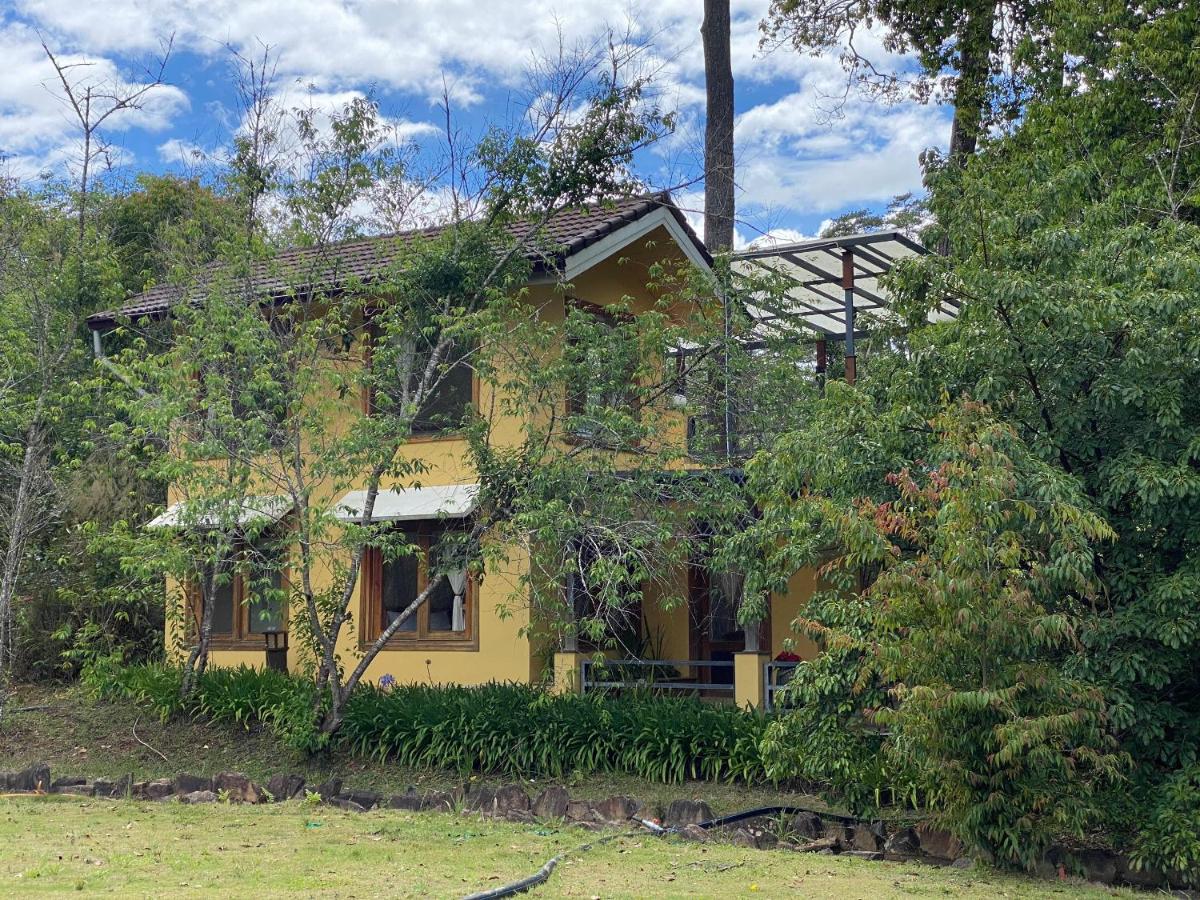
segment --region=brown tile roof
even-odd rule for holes
[[[326,289],[353,279],[367,280],[383,271],[396,259],[399,248],[417,239],[438,234],[443,226],[348,241],[330,246],[293,249],[257,264],[251,275],[255,289],[267,297],[285,295],[294,288],[297,277],[304,275],[305,268],[319,266],[310,281],[321,281]],[[537,244],[531,244],[527,254],[536,266],[550,267],[658,208],[666,208],[671,212],[703,255],[708,258],[707,251],[669,195],[664,193],[623,199],[610,204],[583,209],[562,210],[543,227]],[[182,295],[182,287],[172,284],[159,284],[130,299],[118,309],[99,312],[87,317],[91,328],[111,327],[120,319],[158,318],[164,316]],[[530,238],[533,228],[532,224],[517,222],[509,229],[517,239]],[[554,250],[554,259],[548,259],[544,251],[548,243]]]

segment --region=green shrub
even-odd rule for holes
[[[1134,838],[1133,860],[1140,866],[1184,873],[1190,885],[1200,884],[1200,764],[1193,764],[1181,769],[1147,794],[1147,802],[1139,806],[1139,815],[1135,817],[1124,815],[1117,818],[1140,823]],[[1127,796],[1114,798],[1116,803],[1127,802]]]
[[[768,719],[695,699],[635,693],[621,695],[553,696],[531,685],[491,683],[476,687],[411,685],[382,688],[362,685],[351,698],[337,742],[352,753],[409,766],[520,777],[566,777],[575,773],[604,772],[623,773],[658,782],[676,783],[689,779],[759,782],[767,777],[759,747]],[[312,751],[319,746],[314,713],[318,699],[311,679],[245,667],[207,670],[186,706],[179,701],[180,671],[159,664],[122,668],[110,661],[93,664],[84,676],[97,696],[121,697],[152,706],[163,719],[181,712],[215,722],[268,728],[291,748]]]
[[[185,708],[180,698],[181,674],[179,669],[159,663],[152,663],[123,667],[117,658],[107,657],[93,662],[86,667],[82,676],[83,682],[95,696],[107,699],[123,698],[151,707],[163,722]]]
[[[206,671],[189,706],[193,713],[209,721],[239,725],[246,728],[259,723],[274,733],[290,747],[301,750],[315,749],[317,738],[315,724],[315,686],[311,680],[275,671],[239,666],[235,668],[215,668]]]
[[[685,779],[759,781],[766,777],[758,746],[766,722],[761,717],[688,698],[661,697],[648,694],[552,696],[531,685],[493,683],[478,687],[405,685],[386,690],[367,686],[358,692],[348,706],[342,738],[355,753],[393,759],[405,765],[523,776],[562,777],[574,772],[620,772],[659,782],[677,783]]]
[[[208,669],[201,678],[195,693],[185,704],[180,698],[181,670],[164,664],[148,664],[124,667],[111,658],[94,662],[86,668],[82,679],[95,696],[110,699],[122,698],[150,706],[164,722],[174,715],[184,713],[213,722],[235,724],[247,729],[256,725],[266,727],[290,747],[300,750],[314,750],[317,743],[315,723],[315,686],[310,680],[277,672],[246,667]]]

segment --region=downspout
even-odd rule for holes
[[[730,372],[730,354],[729,350],[732,333],[731,315],[728,284],[722,294],[724,341],[723,365],[724,371],[723,383],[724,392],[724,430],[726,463],[727,467],[732,465],[733,449],[733,440],[732,436],[733,422],[731,399]]]
[[[89,328],[92,335],[92,347],[95,360],[103,366],[123,383],[130,388],[142,399],[149,399],[151,395],[139,386],[131,382],[129,378],[104,354],[102,343],[102,332],[97,328]]]

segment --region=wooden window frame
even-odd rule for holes
[[[460,651],[479,651],[478,610],[478,586],[473,575],[468,574],[463,601],[466,628],[464,632],[430,632],[428,626],[429,604],[427,599],[416,611],[417,628],[410,632],[396,631],[384,646],[386,650],[433,649]],[[373,645],[383,630],[383,558],[380,548],[368,547],[364,549],[360,590],[360,611],[359,645],[362,651]],[[428,563],[429,551],[437,535],[456,526],[434,521],[408,523],[415,534],[420,553],[417,563],[417,595],[427,588],[429,576]],[[406,523],[396,523],[400,529]]]
[[[232,574],[233,632],[211,632],[209,645],[214,649],[266,649],[264,633],[255,633],[250,630],[250,607],[247,601],[246,578],[245,573],[238,571]],[[187,586],[188,601],[198,628],[203,614],[203,598],[200,586],[195,580]],[[284,601],[281,613],[281,632],[289,631],[290,604]],[[290,592],[289,570],[285,567],[280,570],[281,587],[284,592]],[[239,555],[245,551],[244,542],[239,542],[237,551]]]
[[[410,444],[433,441],[461,440],[463,432],[458,429],[426,432],[411,432],[407,440]],[[369,323],[364,330],[362,357],[362,365],[369,371],[373,362],[373,349],[378,331]],[[365,416],[371,416],[374,408],[374,391],[372,385],[364,384],[360,393],[360,411]],[[479,412],[481,399],[481,384],[477,373],[472,367],[470,406],[471,410]]]

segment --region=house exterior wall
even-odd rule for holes
[[[477,650],[449,649],[430,646],[382,650],[365,673],[368,680],[374,681],[387,674],[402,683],[413,682],[475,684],[494,680],[535,681],[548,676],[550,649],[538,646],[524,633],[530,624],[529,606],[517,592],[528,565],[527,558],[514,550],[500,572],[491,566],[484,579],[474,585]],[[602,306],[629,297],[634,313],[652,307],[656,300],[647,287],[651,266],[663,262],[679,263],[683,255],[666,229],[658,228],[579,275],[567,291],[553,284],[532,283],[527,289],[527,301],[549,322],[562,322],[569,297]],[[400,450],[405,459],[420,459],[427,468],[419,479],[423,486],[475,483],[464,441],[453,437],[415,438]],[[343,630],[338,651],[343,664],[351,668],[361,658],[360,605],[365,578],[361,578],[351,605],[352,620]],[[223,646],[214,644],[210,657],[210,666],[265,665],[265,650],[249,645]],[[168,612],[165,639],[168,655],[178,654],[180,632],[186,611],[180,584],[167,583]],[[502,413],[493,413],[492,436],[497,446],[513,446],[521,440],[521,422]],[[476,401],[481,410],[500,410],[495,386],[485,381],[476,384]],[[288,669],[297,670],[310,666],[291,628]],[[360,398],[350,397],[330,414],[350,422],[359,412]],[[672,439],[686,440],[686,423],[682,414],[670,426]],[[330,587],[333,575],[319,570],[313,573],[315,591]],[[314,497],[315,503],[335,502],[332,487]],[[337,493],[366,487],[365,478],[359,483],[339,486]],[[168,490],[168,504],[183,500],[173,488]],[[288,613],[292,623],[305,614],[295,608]],[[362,357],[353,353],[348,361],[330,364],[353,365]],[[687,656],[686,631],[682,637],[681,654]]]
[[[505,566],[489,568],[485,578],[474,586],[475,650],[428,646],[382,650],[365,673],[369,682],[388,674],[402,684],[416,682],[478,684],[494,680],[528,682],[551,678],[553,648],[538,646],[527,634],[531,614],[519,590],[529,559],[514,550]],[[655,301],[646,288],[650,267],[662,260],[680,261],[680,250],[666,230],[660,228],[582,273],[568,291],[549,284],[530,284],[526,299],[550,322],[561,322],[569,297],[601,306],[625,297],[632,297],[634,313],[650,307]],[[680,566],[661,583],[648,585],[644,597],[645,656],[684,661],[692,657],[687,571]],[[465,442],[452,437],[416,438],[400,450],[407,459],[420,459],[429,469],[419,479],[424,486],[472,483],[477,480],[469,465]],[[771,597],[770,656],[779,654],[791,638],[794,651],[808,659],[816,654],[813,643],[792,633],[790,625],[816,586],[815,572],[807,569],[794,575],[786,595]],[[353,667],[361,657],[360,609],[364,578],[360,578],[351,607],[352,619],[343,630],[337,651],[344,666]],[[265,665],[265,650],[250,645],[214,646],[210,658],[210,666]],[[170,581],[167,586],[168,615],[165,639],[168,655],[177,654],[184,607],[181,586]],[[497,413],[493,423],[493,440],[499,445],[514,445],[521,440],[521,422]],[[312,667],[292,628],[287,666],[294,671]],[[477,383],[476,398],[481,410],[500,409],[493,384]],[[686,421],[682,413],[667,423],[671,439],[686,442]],[[330,413],[349,420],[358,413],[359,398],[351,397]],[[317,592],[332,585],[331,573],[313,572]],[[366,488],[365,480],[338,488],[338,496],[346,489]],[[331,487],[316,502],[335,502]],[[662,608],[665,594],[676,599],[670,609]],[[288,615],[293,623],[305,614],[294,608]],[[338,365],[355,364],[361,357],[353,355]],[[184,499],[170,489],[168,503]]]
[[[802,614],[805,603],[818,589],[817,573],[815,567],[806,567],[792,574],[785,594],[773,594],[771,598],[771,622],[769,650],[772,659],[788,649],[805,660],[814,659],[818,652],[816,644],[809,638],[795,632],[791,624]]]

